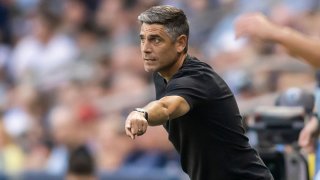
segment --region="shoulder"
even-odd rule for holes
[[[212,67],[206,63],[199,60],[197,58],[188,56],[188,57],[185,62],[181,68],[173,77],[169,82],[169,86],[171,84],[185,87],[195,87],[205,89],[210,89],[215,91],[216,92],[220,92],[220,90],[224,91],[229,89],[227,85],[220,75],[216,73]]]
[[[192,70],[190,71],[194,70],[205,69],[212,71],[213,71],[212,67],[206,63],[202,61],[195,57],[188,55],[181,69],[184,70]]]
[[[39,48],[41,46],[39,42],[36,40],[34,36],[28,35],[30,36],[27,36],[20,40],[17,45],[15,49],[15,50],[19,49],[18,50],[24,49],[22,50],[27,49]]]
[[[181,79],[190,78],[196,80],[196,79],[201,80],[207,80],[212,79],[216,76],[218,76],[214,71],[211,66],[204,62],[199,60],[195,57],[190,56],[188,55],[183,65],[178,72],[174,75],[172,79]]]

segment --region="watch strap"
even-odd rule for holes
[[[135,108],[134,112],[135,111],[142,113],[143,113],[145,119],[148,121],[148,112],[142,108]]]

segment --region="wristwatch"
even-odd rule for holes
[[[135,108],[135,110],[133,110],[138,112],[143,113],[145,119],[148,121],[148,112],[145,110],[141,108]]]

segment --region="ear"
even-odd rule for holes
[[[185,49],[187,45],[187,36],[185,35],[181,35],[176,39],[175,46],[178,53],[184,52],[182,51]]]

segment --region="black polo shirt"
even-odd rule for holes
[[[210,66],[205,63],[200,61],[193,57],[187,56],[182,66],[176,74],[167,83],[158,73],[154,73],[154,80],[156,91],[156,98],[159,99],[165,96],[177,95],[182,97],[190,104],[190,111],[184,116],[168,121],[164,126],[169,134],[169,139],[181,156],[181,161],[182,169],[190,176],[191,180],[268,180],[273,179],[271,174],[258,155],[256,151],[251,148],[248,142],[248,138],[244,135],[244,131],[242,123],[242,118],[239,112],[234,96],[226,84],[213,70]]]

